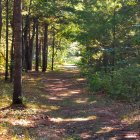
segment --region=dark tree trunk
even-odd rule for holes
[[[24,21],[22,16],[22,66],[23,64],[22,68],[24,71],[26,67],[25,66],[25,50],[24,37]]]
[[[45,23],[44,28],[45,28],[44,33],[44,42],[43,51],[42,55],[43,53],[42,60],[42,72],[45,72],[47,68],[47,64],[48,50],[48,25],[49,24]]]
[[[42,60],[42,40],[40,38],[39,43],[39,58],[38,56],[39,62],[39,66],[42,67],[42,62],[41,64]]]
[[[33,52],[33,46],[35,34],[35,20],[33,20],[33,27],[32,31],[32,35],[33,36],[29,35],[29,45],[28,52],[29,50],[28,55],[29,55],[28,58],[28,70],[32,70],[32,66]],[[29,34],[30,34],[30,33],[29,32]]]
[[[115,55],[116,41],[116,9],[114,8],[113,22],[113,35],[112,48],[113,48],[112,55],[112,71],[114,71],[115,67]]]
[[[14,24],[14,35],[13,33],[14,37],[14,83],[13,100],[13,104],[22,104],[22,40],[21,35],[22,37],[22,30],[21,32],[22,27],[22,23],[21,6],[21,0],[14,0],[13,18]]]
[[[29,44],[28,41],[28,37],[29,23],[30,23],[29,19],[30,21],[29,16],[28,14],[25,19],[25,23],[24,32],[24,51],[25,55],[24,53],[25,57],[24,55],[25,59],[24,57],[25,60],[23,64],[23,66],[26,72],[27,71],[28,63],[28,58],[29,60],[28,55],[29,57],[28,52],[29,45],[28,47]]]
[[[39,50],[38,37],[38,25],[39,27],[38,23],[38,19],[36,19],[36,61],[35,65],[36,63],[35,67],[35,71],[39,71]]]
[[[2,0],[0,0],[0,42],[1,44],[1,39],[2,27]]]
[[[23,68],[25,69],[26,73],[29,68],[29,46],[30,42],[29,44],[30,38],[30,18],[31,10],[32,0],[30,0],[30,3],[28,11],[29,14],[25,17],[25,26],[23,30],[23,45],[24,45],[22,49],[23,51],[23,56],[24,54],[23,59]]]
[[[8,18],[9,16],[9,0],[6,0],[6,58],[5,71],[5,81],[9,80],[8,79],[8,48],[9,42],[8,44],[9,32],[8,26],[9,22]]]
[[[30,32],[31,28],[30,25],[31,27],[30,23],[31,25],[31,20],[29,16],[28,22],[28,26],[27,39],[27,43],[28,43],[26,47],[26,54],[27,52],[26,57],[27,71],[31,68],[29,68],[30,66],[29,67],[30,64],[29,60],[30,58],[30,44],[31,32],[30,34],[31,30]]]
[[[52,49],[52,64],[51,69],[53,72],[54,68],[54,61],[55,51],[54,53],[55,45],[55,28],[53,32],[53,36]]]

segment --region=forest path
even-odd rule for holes
[[[12,135],[17,137],[22,140],[30,138],[32,140],[140,140],[140,113],[137,106],[133,106],[125,103],[120,103],[112,100],[102,93],[95,94],[91,93],[87,90],[87,84],[85,79],[81,77],[79,72],[75,66],[66,66],[60,71],[51,72],[43,73],[31,72],[24,75],[23,84],[23,89],[27,102],[27,109],[23,110],[17,111],[10,110],[10,111],[5,110],[5,113],[2,109],[3,114],[6,114],[2,119],[1,115],[1,121],[8,126],[8,135],[12,130]],[[4,137],[0,133],[0,140],[9,139]]]
[[[98,96],[88,92],[86,86],[86,80],[80,76],[79,72],[75,66],[65,66],[62,71],[54,72],[50,72],[41,76],[35,73],[31,73],[29,77],[32,77],[36,79],[40,79],[39,81],[41,82],[38,87],[40,95],[34,96],[39,99],[35,99],[38,104],[42,110],[40,114],[45,117],[45,116],[49,116],[49,124],[47,120],[39,121],[39,125],[44,126],[40,128],[41,137],[46,135],[50,140],[64,139],[68,139],[68,137],[74,140],[80,139],[91,140],[119,140],[136,139],[140,139],[139,134],[137,127],[138,127],[139,123],[131,119],[127,121],[128,113],[129,115],[134,113],[134,108],[128,105],[117,103],[108,98],[101,93],[100,92]],[[47,110],[44,112],[45,108]],[[131,122],[132,120],[135,122]],[[133,115],[131,117],[133,118]],[[50,136],[47,135],[50,134]]]

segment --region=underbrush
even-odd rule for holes
[[[3,77],[0,79],[0,108],[7,106],[11,104],[12,92],[13,92],[12,89],[12,84],[11,83],[7,83],[2,79]]]
[[[98,92],[102,91],[106,93],[113,98],[116,99],[130,101],[139,101],[140,97],[140,68],[138,67],[130,66],[128,67],[117,70],[112,71],[114,72],[107,73],[101,72],[97,72],[93,74],[89,71],[87,71],[85,75],[87,78],[89,88],[91,91]]]

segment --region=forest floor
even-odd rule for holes
[[[23,80],[23,92],[25,97],[24,102],[26,105],[26,107],[17,107],[16,109],[11,107],[6,107],[10,101],[10,95],[12,91],[11,84],[4,84],[4,82],[0,83],[1,90],[4,94],[2,98],[0,98],[4,100],[0,103],[0,140],[140,140],[140,110],[139,105],[135,104],[124,103],[117,101],[112,100],[103,93],[92,93],[88,91],[86,80],[81,76],[79,72],[75,67],[71,68],[65,68],[60,71],[51,72],[45,73],[41,73],[31,72],[24,75]],[[8,95],[5,88],[9,91]]]

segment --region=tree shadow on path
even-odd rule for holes
[[[81,77],[77,69],[70,69],[64,70],[63,71],[44,73],[39,73],[33,72],[29,73],[24,76],[23,87],[24,94],[27,99],[27,108],[20,112],[13,112],[16,113],[14,119],[16,120],[8,121],[11,119],[4,119],[1,121],[6,122],[10,125],[10,129],[16,130],[17,127],[20,130],[24,130],[23,133],[27,133],[32,139],[39,140],[45,139],[50,140],[135,140],[140,139],[140,113],[138,109],[133,107],[128,104],[116,102],[107,97],[103,95],[98,95],[91,93],[87,90],[87,84],[85,78]],[[126,119],[131,116],[130,120]]]
[[[29,73],[29,77],[33,79],[39,79],[33,86],[38,88],[40,94],[33,92],[34,96],[37,97],[36,101],[39,106],[44,109],[40,114],[44,116],[49,116],[49,129],[54,130],[54,133],[63,137],[71,137],[75,138],[91,140],[98,139],[139,139],[140,134],[139,133],[140,125],[139,120],[129,123],[124,121],[122,121],[124,116],[135,112],[136,110],[133,108],[129,107],[129,105],[115,102],[108,98],[103,96],[93,95],[94,99],[90,100],[91,96],[88,92],[86,88],[86,80],[80,76],[78,70],[67,70],[69,71],[52,72],[45,74],[39,75],[35,73]],[[45,121],[41,121],[43,127],[42,127],[41,131],[44,135],[46,130],[43,128],[47,125]],[[138,112],[137,117],[139,117],[140,115]],[[47,108],[46,112],[45,108]],[[32,82],[31,85],[32,87]],[[40,120],[39,123],[40,125]]]

